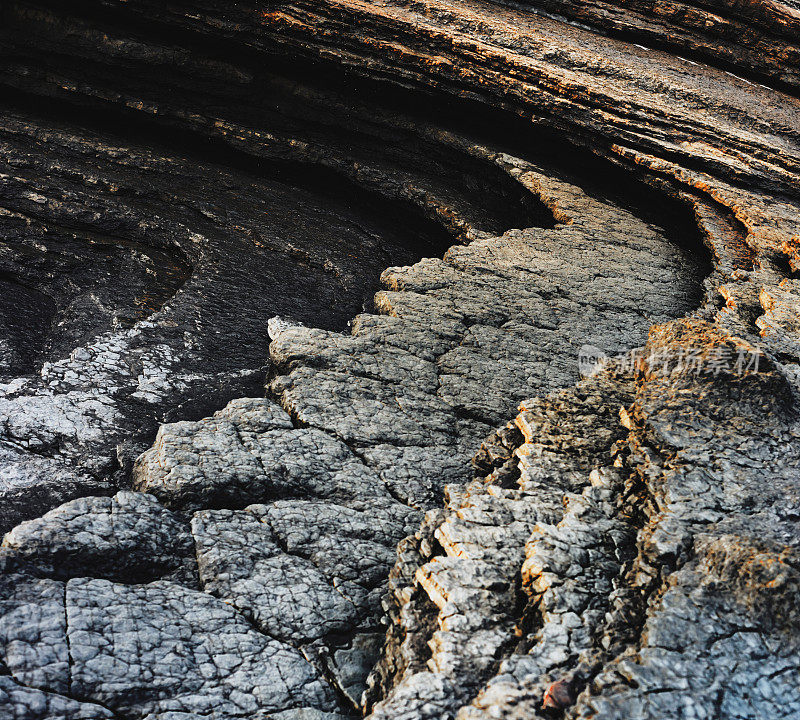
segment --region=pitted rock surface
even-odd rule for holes
[[[0,701],[4,709],[5,716],[12,720],[30,719],[43,720],[54,718],[62,718],[66,720],[95,720],[115,717],[113,712],[96,704],[81,702],[59,694],[37,690],[17,683],[10,676],[2,675],[0,679]]]
[[[138,460],[135,472],[137,488],[154,494],[169,506],[186,510],[207,507],[233,507],[284,496],[316,497],[347,502],[353,496],[387,498],[388,494],[376,473],[369,470],[344,443],[319,430],[294,429],[288,414],[274,403],[264,399],[246,399],[235,401],[211,418],[194,423],[180,423],[162,427],[154,447]]]
[[[392,575],[393,619],[387,647],[393,652],[372,677],[374,693],[387,695],[372,711],[375,718],[393,717],[401,712],[413,717],[438,717],[455,714],[496,671],[500,681],[514,670],[497,663],[534,665],[540,677],[578,657],[575,647],[585,645],[605,611],[591,596],[602,598],[625,551],[626,535],[618,530],[613,511],[601,507],[598,501],[610,498],[618,481],[611,448],[626,436],[615,412],[631,401],[634,388],[629,376],[608,374],[580,382],[576,389],[561,391],[542,401],[530,401],[517,419],[518,434],[503,433],[513,455],[485,478],[461,488],[450,488],[444,514],[431,512],[425,534],[432,532],[437,544],[423,542],[401,558]],[[543,576],[535,589],[523,586],[526,591],[542,596],[547,613],[538,652],[518,656],[514,648],[533,643],[534,633],[523,641],[527,624],[536,622],[522,600],[519,575],[536,567]],[[437,621],[431,626],[407,615],[408,605],[427,609]],[[483,446],[483,460],[498,440],[492,439]],[[581,572],[598,574],[589,588]],[[540,546],[540,559],[532,548]]]
[[[393,562],[397,542],[412,532],[418,521],[418,514],[401,505],[369,501],[361,503],[362,509],[321,502],[281,501],[269,506],[251,506],[245,511],[212,510],[196,513],[193,520],[193,533],[196,540],[201,579],[205,590],[226,600],[249,616],[269,635],[299,643],[317,640],[358,627],[365,629],[378,627],[387,566]]]

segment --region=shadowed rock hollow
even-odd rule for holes
[[[632,4],[440,2],[121,3],[99,0],[64,8],[45,1],[4,5],[1,81],[9,98],[0,123],[0,281],[8,291],[0,302],[0,523],[7,530],[0,555],[0,718],[65,718],[382,718],[790,718],[799,713],[797,632],[800,340],[798,336],[798,103],[793,95],[796,9],[788,5],[651,8]],[[578,356],[601,351],[612,358],[581,378]]]

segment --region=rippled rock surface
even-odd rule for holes
[[[798,636],[800,427],[798,133],[796,8],[791,5],[585,3],[389,2],[170,3],[94,1],[67,8],[44,0],[3,6],[0,80],[8,98],[0,124],[0,527],[0,718],[265,718],[331,720],[364,714],[376,718],[791,718],[800,713]]]

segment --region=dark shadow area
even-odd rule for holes
[[[490,221],[472,223],[478,229],[498,234],[513,227],[552,226],[552,216],[539,202],[496,167],[422,138],[418,130],[431,124],[549,166],[581,184],[589,193],[606,198],[669,230],[678,243],[703,253],[696,226],[686,209],[624,171],[575,144],[588,138],[566,138],[509,111],[504,113],[477,100],[434,94],[408,76],[403,85],[366,79],[329,62],[285,56],[245,24],[244,14],[235,39],[212,33],[198,20],[190,31],[181,14],[159,4],[145,1],[118,6],[84,0],[69,5],[76,23],[96,23],[138,42],[179,49],[187,55],[178,62],[140,60],[133,56],[110,58],[77,31],[70,39],[75,47],[60,47],[52,39],[65,29],[52,30],[46,7],[63,14],[62,6],[46,0],[35,3],[17,3],[20,8],[44,8],[45,17],[37,19],[27,43],[10,42],[3,52],[10,64],[25,64],[29,52],[41,62],[42,50],[49,49],[48,62],[63,77],[73,76],[144,98],[151,97],[174,106],[195,107],[233,119],[245,126],[296,131],[300,126],[308,136],[346,147],[354,156],[382,154],[400,169],[411,163],[417,172],[426,172],[425,164],[462,194],[470,205],[489,210]],[[103,122],[123,125],[145,117],[163,133],[169,125],[180,128],[170,141],[186,143],[191,123],[167,113],[155,114],[130,109],[114,118],[99,115]],[[223,163],[254,162],[229,153],[230,143],[211,140],[212,128],[198,128],[203,152]],[[93,109],[84,118],[114,103],[112,96],[106,101],[55,88],[36,90],[32,79],[28,89],[85,103]],[[291,184],[303,183],[308,174],[307,168],[291,164],[280,169]],[[372,131],[387,117],[404,127],[391,129],[394,147]],[[359,114],[358,106],[374,109],[374,116],[366,119]],[[335,176],[321,183],[330,190]],[[252,158],[255,147],[242,153]],[[36,27],[45,29],[38,38]]]
[[[37,372],[44,360],[58,360],[104,332],[131,326],[160,310],[191,275],[191,266],[183,252],[176,248],[161,249],[83,228],[60,226],[49,217],[38,217],[25,212],[26,224],[6,223],[0,216],[0,272],[6,279],[0,303],[0,334],[8,340],[14,361],[0,361],[0,374],[9,376]]]
[[[55,312],[55,305],[48,296],[33,288],[28,287],[20,283],[13,277],[4,277],[4,273],[0,270],[0,378],[23,374],[36,364],[48,335]]]

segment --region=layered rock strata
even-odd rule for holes
[[[50,409],[40,412],[45,431],[31,432],[30,402],[70,403],[73,385],[51,384],[52,357],[38,373],[7,384],[4,439],[22,510],[36,493],[36,515],[64,499],[124,487],[135,443],[113,467],[107,457],[142,422],[129,401],[152,374],[162,379],[146,424],[173,418],[133,467],[133,492],[73,500],[5,535],[0,596],[0,697],[10,717],[239,717],[328,718],[361,710],[377,718],[590,717],[792,717],[797,715],[798,468],[798,289],[797,100],[728,74],[506,3],[428,1],[157,4],[139,1],[85,3],[67,13],[46,3],[13,3],[7,8],[4,83],[18,91],[19,114],[7,119],[9,223],[52,223],[72,206],[96,210],[65,224],[82,228],[128,212],[148,239],[125,236],[110,258],[156,306],[131,321],[149,355],[187,324],[174,305],[214,312],[235,263],[288,249],[265,241],[247,190],[261,198],[289,162],[317,165],[387,203],[404,229],[373,230],[337,197],[302,196],[296,207],[324,204],[320,219],[348,217],[369,248],[428,258],[384,273],[373,313],[359,314],[345,334],[336,320],[353,313],[344,302],[331,317],[266,322],[274,304],[247,316],[256,338],[271,335],[268,398],[237,399],[204,420],[196,416],[245,390],[239,381],[209,400],[201,389],[232,372],[258,378],[258,343],[247,346],[248,362],[223,361],[188,393],[175,371],[143,372],[125,348],[118,354],[134,378],[108,394],[113,371],[86,390],[86,375],[69,366],[62,375],[129,425],[87,411],[96,440],[85,442],[71,413],[53,430]],[[581,7],[581,21],[686,48],[774,83],[791,86],[792,29],[789,6],[754,8],[753,34],[731,37],[737,23],[703,29],[679,8],[668,24],[632,7],[623,28],[595,5]],[[67,101],[112,118],[146,116],[151,142],[186,143],[190,133],[237,149],[235,160],[200,155],[194,139],[185,155],[112,145],[100,131],[68,132],[41,119],[33,96]],[[50,285],[23,285],[32,336],[8,321],[9,366],[20,367],[74,344],[74,330],[48,331]],[[101,266],[81,275],[108,307],[130,306]],[[174,366],[201,369],[217,347],[198,332]],[[578,353],[585,344],[617,357],[578,385]],[[662,210],[620,178],[632,176],[662,192]],[[558,134],[623,168],[622,172],[564,148]],[[260,252],[229,253],[242,228]],[[356,278],[367,266],[346,264],[347,233],[338,277]],[[131,201],[112,202],[122,164]],[[242,328],[215,318],[209,326],[241,338]],[[195,287],[210,254],[219,272]],[[247,274],[230,298],[253,298]],[[216,231],[193,231],[198,212],[213,223]],[[361,303],[370,283],[359,281],[348,302]],[[695,241],[699,235],[713,255],[709,270]],[[179,200],[180,213],[158,216],[170,199]],[[688,209],[694,220],[692,232],[676,220]],[[292,183],[311,191],[303,173],[292,172]],[[33,277],[60,275],[45,262]],[[188,174],[190,187],[163,187]],[[156,186],[132,190],[135,176]],[[66,197],[66,179],[84,188]],[[577,17],[567,2],[557,14]]]
[[[661,3],[620,0],[613,2],[552,2],[548,0],[526,0],[524,4],[541,11],[554,13],[561,18],[589,26],[629,40],[670,50],[778,86],[796,95],[800,78],[798,68],[800,49],[797,39],[800,28],[800,7],[794,2],[735,3],[726,1]]]
[[[450,145],[419,137],[417,143],[433,151],[401,180],[390,157],[401,141],[378,123],[372,141],[392,142],[368,169],[331,147],[330,162],[352,163],[367,176],[360,186],[316,164],[304,170],[310,150],[299,138],[311,131],[299,122],[294,135],[276,141],[284,153],[299,145],[296,165],[235,155],[223,166],[218,151],[184,141],[182,157],[158,142],[181,146],[180,138],[156,133],[151,146],[137,145],[107,131],[76,131],[25,112],[4,116],[3,257],[9,303],[21,304],[21,313],[7,312],[10,324],[3,357],[3,526],[9,528],[74,496],[111,491],[125,481],[133,459],[149,445],[160,421],[199,417],[239,395],[259,393],[267,369],[268,319],[278,313],[321,327],[343,329],[355,313],[371,304],[382,268],[442,251],[456,239],[503,228],[513,218],[553,224],[541,203],[484,149],[454,137]],[[477,165],[485,176],[472,187],[444,188],[438,176],[459,159]],[[512,208],[496,202],[498,195],[509,199]],[[28,330],[31,316],[39,314],[40,322]],[[484,197],[477,194],[483,181],[489,189]],[[138,127],[147,138],[153,129]]]

